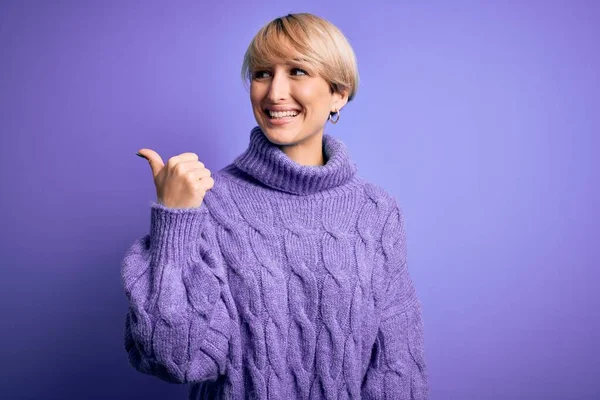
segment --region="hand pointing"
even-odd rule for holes
[[[194,153],[183,153],[169,159],[165,165],[159,154],[150,149],[141,149],[137,154],[147,159],[151,168],[155,183],[158,202],[169,208],[196,208],[201,206],[206,192],[214,186],[214,181],[209,170],[198,160],[198,156]]]

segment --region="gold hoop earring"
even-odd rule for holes
[[[328,119],[332,124],[336,124],[339,120],[340,116],[340,112],[341,111],[337,110],[335,111],[329,115]],[[337,118],[333,119],[332,116],[333,115],[337,115]]]

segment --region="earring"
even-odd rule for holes
[[[328,120],[331,121],[332,124],[336,124],[339,120],[340,116],[340,112],[341,111],[337,110],[335,111],[329,115]],[[332,115],[336,115],[338,117],[334,119],[333,120]]]

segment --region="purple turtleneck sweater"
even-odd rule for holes
[[[396,200],[383,189],[360,178],[344,143],[329,134],[323,134],[324,166],[303,166],[290,159],[256,127],[251,131],[249,147],[229,165],[213,174],[214,187],[208,191],[200,208],[174,209],[152,201],[150,233],[132,244],[122,262],[122,280],[129,305],[125,323],[124,343],[131,365],[139,371],[173,383],[189,383],[189,399],[428,399],[428,388],[421,307],[407,267],[404,220]]]

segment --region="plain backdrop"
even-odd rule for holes
[[[338,125],[327,124],[326,131],[345,141],[362,177],[382,186],[397,198],[406,218],[409,267],[423,306],[431,399],[600,399],[599,222],[600,2],[592,1],[266,1],[1,1],[0,6],[0,265],[0,399],[186,399],[187,388],[136,372],[128,363],[122,340],[127,304],[120,278],[120,263],[129,245],[149,231],[151,201],[156,197],[150,167],[134,153],[145,146],[157,150],[165,160],[184,151],[196,152],[211,171],[222,169],[246,148],[254,121],[248,94],[239,76],[244,51],[258,29],[272,19],[290,12],[310,12],[330,20],[345,33],[357,54],[361,83],[356,98],[343,109]]]

